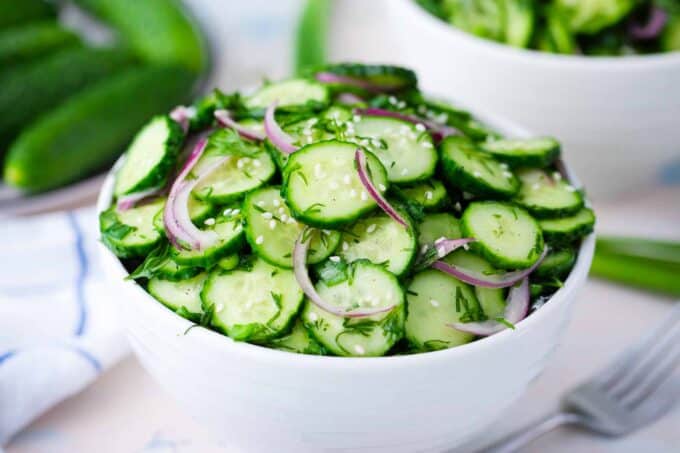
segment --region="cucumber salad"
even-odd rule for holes
[[[101,239],[149,294],[180,316],[237,340],[297,353],[361,357],[414,353],[454,347],[512,328],[550,299],[574,266],[580,240],[594,229],[594,212],[584,205],[584,194],[568,182],[561,163],[559,142],[549,137],[505,138],[466,112],[420,93],[413,71],[393,66],[334,64],[299,78],[267,83],[252,94],[214,92],[196,102],[151,119],[136,136],[115,173],[114,204],[100,214]]]

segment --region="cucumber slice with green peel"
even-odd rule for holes
[[[194,314],[200,315],[203,311],[202,309],[201,292],[207,277],[207,273],[201,273],[193,277],[179,281],[173,280],[169,280],[156,277],[149,280],[147,287],[150,294],[164,305],[175,311],[182,310]]]
[[[251,157],[245,156],[229,156],[227,160],[197,185],[193,192],[197,198],[217,204],[226,204],[242,198],[249,192],[263,185],[273,177],[276,171],[276,167],[271,157],[266,151],[262,150]],[[206,156],[197,163],[195,172],[199,173],[202,166],[209,166],[217,156]]]
[[[267,84],[252,95],[246,98],[244,102],[246,107],[250,109],[266,108],[275,101],[278,101],[278,107],[301,105],[311,102],[324,104],[328,103],[330,95],[327,87],[317,82],[307,79],[290,79],[279,82]]]
[[[311,336],[311,335],[300,320],[297,320],[293,326],[292,331],[287,335],[277,339],[271,340],[268,344],[268,346],[278,350],[311,355],[325,355],[326,353],[325,348]]]
[[[346,318],[327,312],[311,302],[307,301],[302,312],[302,321],[313,337],[332,353],[341,356],[382,356],[402,337],[405,314],[404,305],[404,293],[396,277],[381,266],[362,260],[350,263],[349,279],[328,287],[324,282],[316,283],[316,291],[327,302],[342,308],[359,307],[367,307],[374,308],[394,306],[390,311],[362,318]]]
[[[144,257],[155,248],[162,238],[160,233],[154,227],[153,220],[155,215],[162,209],[165,201],[163,198],[125,211],[117,211],[115,206],[101,213],[99,217],[101,237],[103,243],[120,258],[127,258]]]
[[[428,351],[450,348],[471,342],[475,337],[471,334],[459,331],[445,325],[448,323],[477,320],[483,314],[473,290],[470,286],[451,276],[436,270],[428,269],[417,274],[407,288],[407,314],[405,324],[405,337],[417,350]]]
[[[372,152],[381,162],[387,171],[389,181],[397,183],[408,183],[426,180],[434,175],[438,157],[430,135],[426,132],[424,126],[419,126],[398,119],[381,117],[362,116],[359,121],[353,123],[354,136],[347,131],[347,140],[356,142],[366,149]]]
[[[213,327],[238,341],[264,342],[280,336],[288,331],[303,300],[304,295],[297,282],[292,271],[275,267],[257,258],[249,269],[240,268],[230,271],[213,271],[206,282],[202,295],[204,307],[213,306],[214,310],[211,322]]]
[[[486,317],[491,320],[504,316],[506,301],[505,292],[503,289],[499,289],[474,286],[474,291],[478,301]],[[462,268],[479,272],[483,274],[493,274],[499,272],[489,262],[469,251],[459,249],[448,255],[443,259],[446,263],[458,266]]]
[[[175,121],[164,115],[155,117],[137,133],[126,153],[126,158],[122,166],[116,175],[114,194],[117,197],[158,187],[164,186],[167,182],[169,174],[175,167],[177,158],[184,139],[184,133],[181,126]]]
[[[212,204],[198,199],[193,195],[189,197],[188,206],[189,215],[193,223],[198,227],[202,227],[204,224],[203,222],[213,215],[215,208]],[[163,215],[163,209],[154,217],[154,227],[160,232],[165,232],[165,229]]]
[[[399,195],[403,195],[408,200],[413,201],[423,206],[426,211],[436,211],[442,209],[446,204],[448,200],[448,196],[445,186],[439,181],[435,179],[430,179],[430,180],[408,187],[404,187],[399,190]]]
[[[412,70],[402,67],[386,65],[368,65],[360,64],[347,63],[343,64],[330,64],[317,72],[327,72],[342,76],[360,80],[382,87],[387,91],[399,91],[417,87],[417,76]],[[346,86],[342,84],[331,84],[339,88]],[[346,87],[352,89],[356,89],[353,84]]]
[[[516,139],[501,139],[490,141],[480,144],[480,149],[489,153],[498,159],[503,161],[514,167],[546,167],[553,163],[560,153],[560,143],[552,137],[540,137],[538,138]]]
[[[424,250],[424,247],[430,246],[436,241],[441,238],[453,239],[457,239],[462,237],[459,220],[449,213],[436,213],[434,214],[428,214],[419,225],[418,230],[419,230],[418,243],[421,249]]]
[[[507,202],[483,201],[471,203],[465,210],[461,219],[461,230],[464,237],[470,237],[476,240],[469,245],[471,249],[490,262],[493,266],[503,269],[516,269],[529,267],[537,261],[544,248],[543,236],[537,222],[525,209]]]
[[[458,136],[452,136],[447,138],[440,144],[442,164],[444,175],[450,185],[479,196],[509,198],[516,194],[519,189],[519,182],[515,176],[509,169],[507,165],[478,150],[474,144],[466,138]]]
[[[348,224],[375,208],[378,204],[369,195],[359,178],[355,163],[355,152],[358,147],[354,144],[336,141],[325,141],[303,147],[291,155],[284,169],[282,193],[294,217],[311,226],[322,228],[333,228]],[[366,153],[367,164],[373,184],[383,192],[387,189],[387,177],[385,169],[377,158],[370,153]]]
[[[523,206],[533,215],[538,218],[548,218],[568,216],[576,213],[583,207],[584,201],[581,193],[562,178],[559,173],[555,172],[551,175],[539,169],[522,169],[517,171],[517,175],[521,183],[520,189],[514,200]]]
[[[241,248],[243,244],[243,228],[240,216],[236,215],[221,215],[208,224],[204,225],[204,229],[213,231],[217,234],[218,240],[214,245],[204,250],[181,250],[174,247],[171,250],[171,256],[178,264],[208,268],[225,256]]]
[[[595,221],[595,214],[590,208],[584,208],[572,216],[552,219],[543,219],[539,221],[539,225],[543,232],[543,235],[546,241],[551,244],[567,244],[572,243],[591,233],[594,229]]]
[[[286,268],[293,268],[292,250],[304,227],[293,218],[284,200],[280,195],[279,187],[268,187],[254,191],[247,196],[243,205],[246,238],[254,252],[263,259],[273,265]],[[307,256],[307,263],[312,264],[321,262],[330,256],[335,250],[340,242],[341,235],[338,231],[322,230],[316,230],[312,235],[310,246]]]
[[[361,219],[343,230],[341,246],[338,251],[338,255],[348,262],[364,259],[382,266],[387,270],[398,276],[404,274],[411,266],[417,254],[417,239],[413,227],[406,228],[385,214],[380,213]],[[405,214],[401,213],[403,218],[408,219]]]
[[[218,260],[216,265],[222,270],[227,271],[237,268],[240,262],[240,256],[236,253],[225,256]]]
[[[574,264],[576,259],[576,254],[574,249],[566,248],[565,249],[551,250],[537,268],[534,272],[534,274],[537,278],[542,279],[565,276],[570,271]]]

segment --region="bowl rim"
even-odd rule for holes
[[[350,367],[354,369],[359,365],[362,369],[411,367],[413,363],[436,360],[452,360],[459,355],[487,350],[502,342],[511,340],[515,336],[539,327],[543,318],[556,315],[559,304],[568,303],[567,294],[576,292],[584,283],[590,268],[595,246],[595,232],[583,239],[579,249],[577,260],[563,286],[539,309],[517,324],[515,330],[507,329],[489,337],[482,338],[460,346],[446,349],[404,355],[373,357],[344,357],[311,355],[287,352],[250,343],[236,341],[221,333],[200,326],[180,316],[155,299],[134,281],[125,279],[129,274],[117,257],[98,239],[99,256],[108,279],[115,279],[121,284],[131,285],[130,289],[135,290],[144,301],[145,307],[158,313],[159,325],[168,326],[174,323],[173,336],[193,326],[190,337],[198,343],[204,342],[231,355],[239,355],[246,356],[250,359],[292,367],[308,368],[312,367],[340,369]],[[509,135],[522,136],[534,135],[507,119],[475,109],[469,109],[475,117]],[[97,215],[110,207],[113,196],[114,178],[115,173],[125,159],[122,155],[108,172],[98,197],[96,207]],[[568,179],[576,186],[580,186],[580,182],[571,170],[569,166],[565,164]],[[141,302],[135,299],[132,303]]]
[[[393,0],[388,3],[390,8],[394,8],[394,4],[400,4],[400,6],[408,9],[409,21],[419,20],[424,22],[437,33],[444,37],[461,41],[473,47],[475,51],[484,52],[499,57],[514,58],[526,63],[565,68],[579,68],[594,67],[601,70],[605,66],[612,69],[632,69],[642,67],[653,69],[663,66],[680,64],[680,51],[663,52],[648,54],[617,56],[596,56],[555,54],[532,49],[519,48],[476,36],[472,34],[458,29],[433,15],[420,6],[413,0]]]

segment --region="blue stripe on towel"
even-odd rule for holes
[[[68,212],[67,217],[76,239],[75,245],[79,268],[76,277],[75,285],[76,295],[76,301],[78,305],[79,313],[75,331],[75,335],[79,336],[83,334],[86,326],[88,313],[85,299],[84,288],[84,284],[88,274],[89,264],[87,256],[85,252],[84,243],[84,236],[76,218],[73,212]]]
[[[1,364],[8,359],[12,357],[15,353],[15,352],[13,349],[2,354],[0,354],[0,364]]]
[[[99,360],[92,354],[86,350],[78,347],[67,345],[60,345],[59,347],[72,352],[81,357],[86,361],[94,368],[95,372],[100,373],[102,370],[102,366]],[[17,350],[10,350],[0,355],[0,365],[12,357],[18,354],[20,352]]]

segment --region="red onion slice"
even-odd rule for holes
[[[215,244],[219,237],[212,231],[204,231],[197,228],[191,220],[188,210],[188,203],[191,192],[197,184],[227,160],[227,156],[219,158],[213,163],[205,168],[198,174],[188,180],[187,177],[205,150],[207,140],[203,137],[197,143],[172,186],[163,213],[163,219],[167,236],[173,245],[180,249],[203,250]]]
[[[533,265],[526,269],[503,273],[504,274],[493,274],[487,275],[480,272],[461,268],[455,265],[441,261],[437,261],[432,264],[432,267],[453,276],[466,283],[476,286],[488,288],[504,288],[512,286],[522,279],[530,275],[543,260],[549,251],[549,247],[545,246],[543,251],[539,258]]]
[[[122,196],[117,200],[117,204],[116,206],[118,211],[125,211],[132,208],[140,201],[146,198],[156,194],[161,191],[161,187],[156,187],[149,189]]]
[[[508,294],[504,316],[504,320],[514,325],[523,320],[527,315],[529,310],[530,298],[529,282],[528,278],[524,278],[520,285],[512,287]],[[462,323],[458,322],[446,325],[460,331],[470,333],[479,336],[489,336],[506,329],[508,326],[501,322],[493,320],[489,320],[481,322]]]
[[[234,130],[242,137],[246,139],[256,141],[260,141],[265,140],[266,136],[255,131],[248,129],[232,119],[228,111],[224,110],[217,110],[213,113],[218,122],[223,126]]]
[[[357,165],[358,174],[361,181],[368,193],[376,202],[381,209],[393,219],[408,229],[410,225],[406,221],[389,203],[380,193],[378,189],[373,184],[369,177],[365,153],[362,149],[358,148],[355,152],[355,158]]]
[[[370,107],[368,108],[358,108],[354,110],[356,114],[370,116],[386,117],[398,119],[415,124],[421,124],[427,128],[432,134],[434,139],[438,141],[450,135],[458,135],[459,131],[453,127],[430,120],[421,118],[416,116],[379,108]]]
[[[359,104],[365,102],[363,98],[353,93],[347,92],[342,92],[337,97],[337,101],[343,104],[348,105],[352,105]]]
[[[275,120],[275,112],[279,101],[275,101],[267,107],[264,119],[264,126],[265,132],[270,141],[281,151],[286,154],[290,154],[296,151],[297,147],[293,145],[293,139],[288,134],[284,132]]]
[[[174,108],[169,115],[171,119],[172,119],[180,125],[186,134],[188,132],[190,119],[195,116],[195,109],[181,105]]]
[[[650,11],[649,17],[646,23],[642,24],[634,22],[630,24],[630,33],[633,38],[637,40],[649,40],[657,38],[661,33],[668,19],[668,13],[659,7],[653,7]]]
[[[387,312],[393,309],[395,305],[390,305],[386,307],[374,308],[355,309],[351,311],[347,311],[341,308],[326,302],[317,292],[309,276],[306,264],[307,254],[311,235],[307,234],[308,229],[304,229],[301,233],[294,246],[293,255],[293,264],[295,277],[298,283],[305,294],[313,303],[323,310],[335,315],[348,318],[359,318],[372,316],[378,314]],[[308,236],[305,241],[306,234]]]

